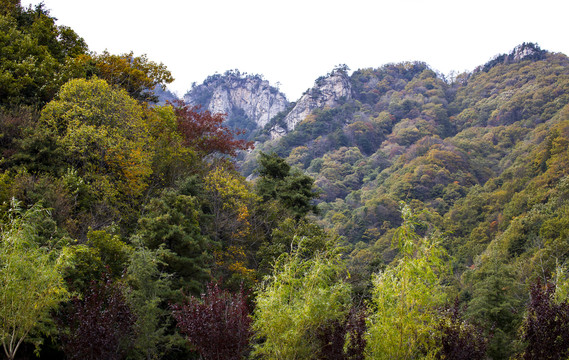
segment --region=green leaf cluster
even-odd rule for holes
[[[331,321],[343,319],[351,306],[350,287],[345,281],[347,273],[345,268],[338,256],[330,252],[318,253],[308,259],[301,256],[302,245],[298,250],[290,254],[283,254],[276,263],[272,275],[265,279],[258,292],[256,299],[253,327],[260,342],[255,346],[254,355],[269,359],[315,359],[320,346],[317,336],[319,329]]]

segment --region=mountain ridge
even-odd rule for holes
[[[255,133],[264,133],[269,135],[269,139],[277,139],[290,132],[315,110],[339,105],[342,99],[350,99],[355,95],[360,102],[363,96],[374,96],[370,93],[365,91],[365,87],[375,87],[374,91],[381,91],[374,79],[362,89],[352,89],[348,66],[340,65],[327,74],[316,79],[313,87],[308,89],[289,107],[290,103],[282,93],[261,75],[252,75],[235,70],[229,70],[222,74],[211,75],[198,85],[194,83],[191,88],[182,98],[191,105],[199,105],[210,112],[226,114],[228,126],[248,130],[250,139],[255,137]],[[496,55],[486,63],[475,68],[472,72],[449,76],[437,75],[446,82],[463,81],[481,72],[488,72],[493,68],[501,64],[512,64],[527,60],[537,61],[542,59],[549,53],[533,43],[522,43],[508,53]],[[405,64],[423,64],[418,68],[431,68],[425,63],[416,61]],[[357,69],[354,73],[366,72],[366,69]],[[268,123],[272,123],[266,130],[262,130]],[[169,101],[172,94],[166,94]]]

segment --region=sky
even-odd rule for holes
[[[99,53],[106,50],[116,55],[133,51],[136,56],[146,54],[150,60],[166,65],[176,80],[168,88],[182,97],[195,81],[199,85],[207,76],[233,69],[252,74],[260,74],[287,95],[289,101],[296,101],[306,89],[312,87],[316,78],[329,72],[337,65],[346,64],[352,70],[371,67],[377,68],[388,63],[407,61],[424,61],[434,70],[444,73],[470,71],[499,54],[507,53],[522,42],[535,42],[543,49],[569,54],[569,38],[567,28],[568,0],[476,0],[343,0],[160,0],[43,0],[45,6],[58,21],[58,25],[69,26],[85,39],[91,51]],[[40,2],[21,0],[24,6]]]

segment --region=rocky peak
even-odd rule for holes
[[[529,60],[538,61],[544,59],[547,53],[547,51],[540,48],[537,44],[531,43],[524,43],[517,46],[508,54],[504,54],[498,55],[488,62],[483,66],[476,69],[475,72],[480,71],[488,72],[492,68],[498,65],[503,64],[510,64],[520,62],[524,60]]]
[[[185,102],[192,105],[199,105],[213,113],[226,113],[228,120],[234,120],[236,127],[240,126],[239,121],[246,121],[255,123],[257,127],[264,127],[273,116],[287,108],[288,102],[284,94],[264,80],[262,76],[242,74],[237,70],[231,70],[222,75],[218,74],[208,77],[201,86],[193,84],[192,88],[184,97]]]
[[[297,102],[293,109],[288,113],[284,119],[284,123],[287,131],[291,131],[315,109],[321,109],[327,107],[333,107],[339,105],[340,101],[344,100],[348,100],[352,98],[352,89],[346,66],[342,66],[334,69],[331,73],[317,79],[313,87],[305,92],[301,98]]]

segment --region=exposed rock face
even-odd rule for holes
[[[531,43],[524,43],[517,46],[508,54],[504,54],[498,55],[484,65],[478,68],[473,72],[483,71],[487,72],[493,67],[502,64],[510,64],[526,60],[538,61],[543,59],[547,56],[547,51],[541,49],[537,44]]]
[[[238,71],[229,71],[222,75],[216,75],[208,77],[203,84],[193,87],[184,97],[184,101],[192,105],[200,105],[213,113],[226,113],[229,120],[239,118],[246,117],[246,120],[254,122],[257,127],[264,127],[273,116],[286,109],[288,102],[284,94],[280,92],[260,76],[242,74]]]
[[[285,129],[278,125],[274,125],[270,130],[270,136],[271,140],[277,139],[285,135],[286,135],[287,131]]]
[[[315,82],[315,86],[307,91],[298,101],[295,106],[286,116],[284,121],[287,131],[291,131],[314,110],[329,107],[333,107],[339,104],[340,100],[344,99],[349,100],[352,96],[352,90],[350,80],[345,69],[336,69],[325,77],[318,78]],[[282,131],[274,132],[277,137]]]

